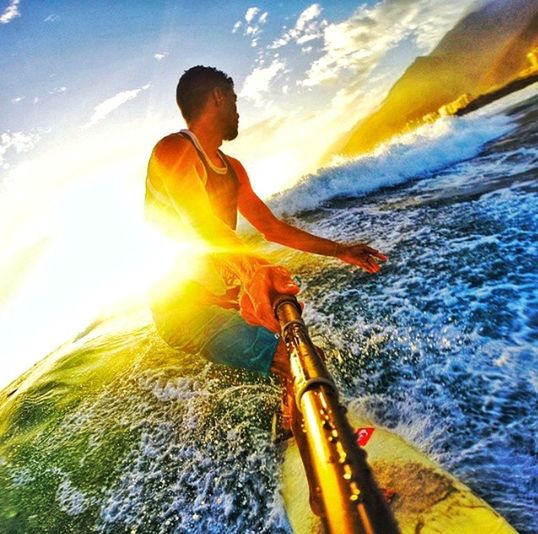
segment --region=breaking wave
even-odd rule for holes
[[[512,119],[504,114],[495,116],[447,117],[423,126],[412,132],[404,134],[381,146],[373,152],[352,160],[348,160],[338,165],[322,169],[315,174],[305,176],[291,188],[273,196],[270,200],[271,208],[280,215],[290,215],[314,209],[335,198],[350,198],[362,196],[384,188],[401,184],[408,181],[421,179],[456,163],[476,156],[487,143],[505,134],[513,128]]]

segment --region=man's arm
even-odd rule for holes
[[[272,310],[271,293],[285,293],[296,294],[298,289],[285,269],[281,267],[270,265],[268,261],[253,254],[231,228],[215,216],[202,180],[204,170],[195,151],[189,142],[177,136],[169,136],[157,144],[150,161],[151,174],[156,175],[179,215],[186,219],[213,251],[222,253],[221,259],[238,277],[249,301],[247,321],[262,325],[275,331],[280,331]]]
[[[256,229],[262,233],[267,240],[310,253],[336,257],[345,262],[356,265],[368,272],[375,273],[379,271],[380,267],[376,260],[386,261],[387,257],[378,251],[364,244],[344,245],[309,233],[286,223],[277,218],[253,190],[246,171],[239,161],[233,158],[229,158],[232,162],[240,183],[238,205],[241,213]]]

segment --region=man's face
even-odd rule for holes
[[[239,115],[237,111],[237,104],[236,106],[237,97],[233,89],[224,92],[225,104],[222,109],[222,117],[223,139],[229,141],[235,139],[238,135],[238,129]]]

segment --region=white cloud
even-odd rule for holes
[[[313,40],[318,39],[323,37],[323,29],[328,25],[327,21],[318,19],[322,12],[322,7],[318,4],[312,4],[301,13],[298,18],[295,25],[292,29],[286,31],[268,47],[272,50],[286,45],[291,42],[295,42],[300,45]]]
[[[94,112],[88,123],[83,126],[83,128],[89,127],[103,120],[111,113],[119,107],[129,101],[137,97],[141,91],[149,88],[150,84],[147,84],[141,88],[121,92],[112,97],[109,98],[99,104],[94,108]]]
[[[18,96],[12,99],[11,100],[12,103],[17,103],[22,101],[26,97],[22,96]]]
[[[245,27],[242,35],[251,37],[251,46],[256,47],[259,40],[259,35],[262,31],[262,27],[267,21],[269,13],[266,11],[262,13],[259,7],[254,6],[247,9],[244,18],[246,22],[246,26],[242,21],[238,21],[233,25],[232,33],[236,33],[241,27]]]
[[[308,23],[320,16],[322,9],[319,4],[313,4],[310,6],[301,13],[297,21],[296,26],[297,30],[304,30]]]
[[[67,91],[67,87],[63,86],[52,89],[53,90],[49,91],[49,94],[61,94],[66,92]]]
[[[275,58],[269,67],[256,67],[246,78],[239,96],[252,100],[257,107],[263,106],[264,101],[263,96],[269,89],[271,83],[278,74],[285,69],[285,64],[281,61]]]
[[[169,53],[155,53],[153,57],[158,61],[160,61],[169,55],[167,54]]]
[[[472,0],[444,3],[440,0],[382,0],[369,7],[365,2],[357,2],[361,7],[347,20],[329,24],[324,19],[325,12],[311,6],[283,29],[279,40],[258,55],[256,67],[246,79],[240,93],[242,97],[250,98],[253,104],[242,112],[242,134],[234,144],[234,151],[239,158],[244,159],[256,190],[263,195],[274,192],[296,181],[300,176],[315,170],[329,147],[351,129],[358,119],[372,112],[380,103],[386,91],[417,54],[428,53],[467,10]],[[289,44],[312,55],[300,58],[305,62],[311,56],[313,62],[307,75],[287,70],[295,64],[297,49],[291,46],[279,48]],[[318,86],[322,81],[334,79],[338,82],[331,88],[332,99],[327,90]],[[298,75],[305,88],[300,95],[293,94]],[[285,100],[289,105],[278,105]],[[274,168],[280,169],[275,176]],[[270,107],[271,97],[275,103]]]
[[[14,149],[16,153],[26,152],[34,148],[40,138],[37,134],[28,134],[21,132],[9,133],[11,132],[5,132],[0,135],[0,165],[4,165],[4,169],[6,165],[4,156],[9,149]]]
[[[61,18],[56,14],[49,14],[44,20],[44,22],[55,22],[59,20]]]
[[[405,40],[413,40],[421,53],[428,53],[439,40],[457,21],[472,2],[472,0],[466,0],[456,3],[446,3],[441,0],[384,0],[370,7],[364,5],[357,10],[352,17],[341,23],[327,25],[324,29],[324,54],[311,65],[301,85],[309,87],[332,81],[337,80],[344,70],[359,76],[367,76],[394,48]]]
[[[255,16],[259,13],[260,9],[259,8],[254,6],[247,9],[245,16],[245,20],[250,24],[253,20]]]
[[[11,2],[5,10],[0,16],[0,24],[7,24],[15,18],[20,16],[20,11],[19,13],[18,7],[20,3],[20,0],[12,0]]]

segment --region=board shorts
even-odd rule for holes
[[[205,299],[196,297],[201,293],[190,287],[176,294],[165,306],[152,306],[154,321],[161,337],[173,348],[181,351],[200,354],[209,361],[227,366],[255,371],[263,375],[268,376],[280,337],[276,334],[263,327],[250,325],[239,315],[237,302],[224,308]]]

